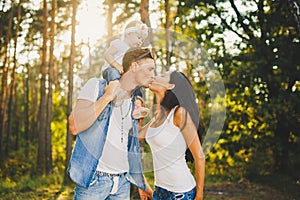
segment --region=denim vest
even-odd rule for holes
[[[67,171],[71,179],[77,184],[84,187],[88,187],[91,182],[97,167],[100,156],[101,157],[103,149],[106,139],[109,122],[113,107],[113,103],[109,103],[98,117],[96,121],[87,130],[83,131],[76,136],[76,141],[69,164]],[[126,175],[126,178],[133,184],[144,190],[146,188],[142,170],[140,154],[140,148],[138,138],[138,134],[137,127],[138,121],[132,118],[132,128],[128,134],[128,153],[129,171]],[[99,90],[98,99],[104,94],[104,90],[106,85],[106,81],[100,78],[99,83]],[[134,106],[133,102],[131,106]],[[134,98],[133,95],[132,102]]]

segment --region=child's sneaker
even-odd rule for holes
[[[133,111],[132,116],[134,119],[139,119],[147,117],[150,112],[151,111],[147,108],[139,106],[135,106]]]

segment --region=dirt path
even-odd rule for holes
[[[229,182],[227,183],[207,185],[205,189],[205,192],[204,199],[209,200],[245,200],[293,200],[300,199],[299,195],[296,199],[295,195],[280,192],[274,188],[267,186],[251,183],[245,180],[243,180],[236,183]]]
[[[259,184],[251,183],[246,180],[244,180],[237,182],[233,182],[210,184],[205,184],[204,200],[296,200],[300,199],[300,185],[298,190],[292,194],[291,192],[285,191],[281,188],[281,192],[272,187],[264,185]],[[54,185],[46,188],[42,187],[35,190],[12,191],[4,193],[0,192],[0,200],[9,200],[13,199],[18,200],[34,199],[41,200],[73,200],[73,187],[62,187],[58,185]],[[139,199],[137,192],[133,190],[131,200],[135,200]]]

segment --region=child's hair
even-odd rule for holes
[[[135,20],[130,22],[125,26],[124,33],[124,38],[126,34],[132,32],[137,32],[137,33],[142,35],[146,38],[148,35],[148,29],[147,25],[138,20]]]

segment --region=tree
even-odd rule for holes
[[[10,89],[9,93],[8,104],[8,110],[7,129],[6,148],[5,153],[8,158],[9,154],[9,152],[10,146],[9,148],[10,143],[13,123],[12,115],[13,115],[13,106],[14,99],[17,99],[15,95],[16,95],[15,90],[16,90],[15,81],[16,77],[17,60],[16,55],[17,57],[17,52],[18,36],[20,27],[21,19],[21,6],[22,2],[21,0],[18,4],[17,9],[17,22],[15,30],[14,41],[14,47],[13,62],[13,66],[10,79],[11,81],[9,88]],[[18,131],[19,130],[15,131],[18,132]]]
[[[106,16],[107,22],[106,20],[107,28],[107,38],[109,39],[114,36],[118,35],[123,28],[121,25],[127,20],[136,12],[139,4],[133,1],[115,0],[106,0],[102,3],[106,8],[107,18]],[[120,8],[126,12],[117,13],[119,14],[113,18],[113,14],[114,15],[117,8]]]
[[[75,54],[75,35],[76,31],[75,28],[76,24],[77,2],[73,0],[72,5],[72,23],[71,28],[72,26],[71,37],[71,45],[69,61],[68,76],[68,83],[69,81],[68,88],[68,97],[67,116],[71,115],[70,114],[72,109],[73,86],[73,73]],[[66,147],[66,161],[65,168],[67,169],[69,161],[71,157],[72,145],[73,138],[68,127],[69,127],[69,122],[67,122],[67,126]],[[65,175],[64,182],[66,185],[69,181],[68,175],[66,173]]]
[[[141,21],[144,23],[149,27],[151,27],[151,24],[149,16],[149,0],[141,0],[140,7],[140,11]]]
[[[11,38],[12,32],[11,34],[12,26],[13,14],[14,8],[14,4],[12,4],[11,7],[8,12],[8,16],[7,21],[8,19],[8,25],[6,31],[6,36],[4,40],[4,51],[3,49],[4,55],[4,60],[2,64],[2,80],[1,84],[0,105],[0,126],[0,153],[2,159],[3,157],[3,146],[2,148],[3,142],[3,138],[4,134],[6,131],[6,119],[7,99],[8,88],[7,85],[7,80],[9,68],[9,46]]]
[[[46,125],[46,80],[47,58],[47,53],[48,31],[48,14],[47,1],[43,0],[43,35],[42,56],[42,62],[40,68],[41,77],[40,84],[40,99],[39,110],[38,135],[39,133],[38,140],[38,147],[37,168],[37,174],[41,175],[42,174],[44,173],[45,165],[45,159],[46,151],[45,147]]]
[[[227,92],[228,114],[224,129],[224,133],[210,158],[213,162],[217,163],[215,167],[223,167],[223,172],[229,173],[233,166],[241,169],[233,171],[230,176],[234,177],[237,171],[241,172],[236,176],[242,176],[251,173],[264,174],[268,169],[275,173],[293,174],[300,160],[294,156],[299,151],[297,147],[299,135],[296,130],[299,129],[298,114],[300,109],[295,105],[299,104],[299,68],[299,43],[296,24],[287,1],[267,1],[263,0],[255,1],[236,1],[232,0],[208,1],[179,1],[178,13],[179,17],[179,26],[184,33],[191,36],[209,50],[209,54],[222,73]],[[233,33],[236,39],[232,46],[228,45],[227,33]],[[219,164],[217,157],[221,158]]]
[[[55,30],[56,22],[55,22],[57,2],[56,0],[52,0],[51,18],[50,31],[50,45],[49,58],[48,75],[49,79],[48,80],[49,86],[48,91],[47,102],[46,131],[46,173],[49,174],[52,170],[52,143],[51,138],[52,133],[51,129],[52,115],[52,104],[53,104],[52,100],[54,81],[54,42]]]
[[[171,59],[170,44],[170,19],[170,7],[169,0],[165,0],[165,27],[164,27],[166,32],[165,34],[166,50],[166,71],[169,71],[169,68],[171,63]]]

